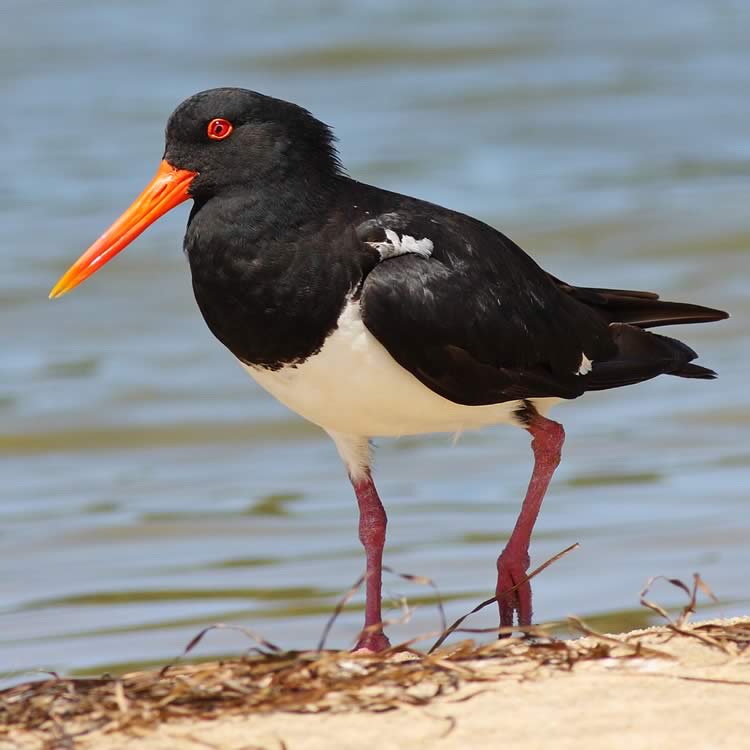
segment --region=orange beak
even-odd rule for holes
[[[168,211],[191,197],[188,191],[189,186],[198,173],[176,168],[163,159],[155,176],[133,203],[70,268],[60,279],[49,294],[49,298],[57,298],[71,290],[93,274],[129,244],[149,226]]]

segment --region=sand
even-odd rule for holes
[[[486,645],[472,656],[469,644],[449,646],[430,668],[438,670],[434,681],[416,658],[404,653],[391,657],[388,669],[348,654],[330,656],[330,674],[363,674],[368,669],[389,688],[381,690],[378,682],[350,690],[340,702],[336,692],[306,706],[307,714],[273,710],[266,713],[249,713],[236,705],[224,714],[221,704],[211,709],[211,719],[177,718],[117,729],[118,715],[127,716],[134,694],[123,677],[124,690],[112,699],[113,720],[108,726],[77,737],[45,734],[30,727],[0,726],[0,749],[63,748],[87,750],[169,750],[219,748],[223,750],[280,749],[297,750],[434,748],[453,750],[496,748],[610,750],[641,748],[750,748],[750,617],[685,625],[681,634],[666,626],[616,636],[617,643],[603,635],[557,645]],[[402,666],[408,688],[390,684]],[[310,680],[328,680],[327,673],[311,671]],[[64,727],[72,733],[86,724],[78,722]],[[221,678],[236,686],[241,677]],[[216,670],[235,668],[226,664],[214,666]],[[158,679],[143,673],[137,679]],[[296,670],[295,679],[308,674]],[[443,694],[432,698],[437,686]]]

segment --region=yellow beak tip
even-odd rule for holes
[[[65,294],[69,289],[63,286],[58,282],[52,289],[49,293],[48,299],[56,299],[60,297]]]

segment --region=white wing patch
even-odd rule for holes
[[[585,375],[591,372],[593,363],[583,352],[582,355],[582,359],[578,370],[575,375]]]
[[[430,257],[434,246],[432,241],[426,237],[418,240],[411,236],[405,234],[399,237],[398,233],[391,229],[384,229],[387,240],[384,242],[371,242],[367,243],[379,252],[381,260],[406,254],[416,254],[426,258]]]

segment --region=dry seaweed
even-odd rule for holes
[[[0,691],[0,740],[21,731],[31,732],[47,750],[75,749],[78,739],[95,731],[123,731],[139,737],[163,723],[189,718],[195,720],[276,712],[313,713],[358,711],[387,712],[406,705],[425,706],[436,698],[450,696],[462,685],[476,683],[479,689],[456,699],[464,701],[483,691],[481,684],[503,679],[520,681],[537,678],[554,670],[570,670],[583,661],[673,658],[669,653],[642,643],[643,634],[617,637],[597,633],[577,618],[568,618],[571,627],[589,636],[582,640],[561,640],[551,637],[546,628],[527,628],[523,638],[505,638],[481,645],[467,639],[423,653],[412,650],[413,640],[393,647],[380,654],[325,651],[286,652],[250,630],[239,628],[258,644],[241,658],[195,664],[172,664],[159,671],[140,671],[116,677],[84,678],[52,678],[23,684]],[[719,648],[733,659],[745,658],[750,652],[750,623],[686,625],[688,615],[695,609],[696,591],[710,591],[696,575],[692,589],[679,582],[670,581],[687,592],[691,600],[675,622],[662,608],[644,599],[644,605],[663,614],[669,622],[661,632],[670,637],[690,636],[707,647]],[[191,651],[211,628],[206,628],[191,640],[184,653]],[[460,632],[460,620],[440,635]],[[644,598],[651,580],[642,593]]]
[[[731,654],[732,650],[725,640],[713,638],[699,628],[686,629],[685,626],[691,615],[695,613],[697,605],[697,596],[699,591],[710,598],[714,603],[719,603],[718,599],[710,588],[696,572],[693,576],[693,584],[690,588],[682,580],[660,576],[656,576],[649,578],[640,594],[640,601],[641,605],[657,613],[667,621],[666,627],[669,631],[668,636],[680,635],[698,639],[707,645],[717,648],[727,654]],[[688,601],[675,621],[662,606],[644,598],[654,583],[659,580],[663,580],[685,592],[688,597]]]
[[[34,731],[51,747],[73,747],[76,738],[93,731],[140,731],[177,719],[211,719],[223,716],[280,711],[309,713],[363,710],[382,713],[406,705],[425,705],[438,696],[450,695],[463,683],[478,683],[500,679],[529,679],[541,668],[569,669],[578,661],[605,658],[630,658],[637,649],[603,642],[583,645],[576,642],[542,638],[533,642],[523,639],[508,639],[483,645],[465,640],[426,655],[389,656],[331,651],[288,652],[263,651],[235,660],[173,666],[158,672],[137,672],[117,677],[67,679],[59,677],[15,686],[0,692],[0,737],[16,728]]]

